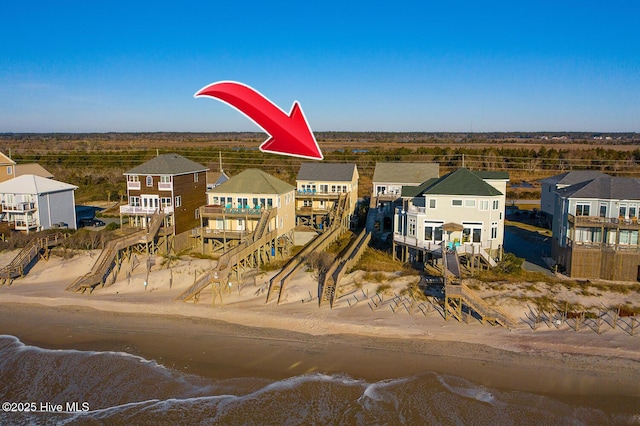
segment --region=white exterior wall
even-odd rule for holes
[[[63,222],[67,224],[70,229],[77,229],[76,219],[74,191],[63,191],[53,193],[39,194],[37,197],[37,214],[40,227],[41,230],[52,228],[52,224]]]
[[[408,203],[408,210],[403,214],[397,211],[394,217],[395,241],[422,247],[426,246],[425,233],[425,226],[435,227],[437,224],[454,223],[460,224],[469,229],[480,229],[480,246],[494,249],[504,244],[504,217],[505,199],[504,195],[496,196],[461,196],[439,195],[423,197],[424,201],[417,198]],[[457,240],[462,244],[466,243],[470,244],[474,241],[463,241],[464,234],[461,230],[450,233],[443,232],[442,241],[448,242]],[[461,206],[452,205],[454,199],[462,202]],[[492,239],[492,226],[496,228],[496,236]],[[436,203],[433,208],[431,199]]]

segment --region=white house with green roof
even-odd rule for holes
[[[504,243],[504,216],[506,185],[509,179],[506,172],[472,172],[464,167],[438,178],[431,178],[416,186],[404,186],[402,190],[402,207],[398,207],[394,215],[394,231],[393,246],[394,254],[407,261],[426,259],[427,255],[439,257],[444,246],[457,247],[461,250],[478,254],[483,253],[493,258],[497,256]]]
[[[220,248],[224,249],[228,248],[230,243],[241,240],[255,231],[262,212],[266,210],[276,209],[276,213],[270,224],[270,229],[279,229],[278,235],[288,235],[292,237],[292,233],[295,226],[295,187],[258,169],[247,169],[207,192],[207,205],[200,208],[201,227],[200,231],[203,241],[205,251],[214,251]]]

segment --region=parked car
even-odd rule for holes
[[[88,226],[97,227],[105,226],[105,222],[101,220],[94,218],[81,218],[78,223],[78,227],[84,227]]]

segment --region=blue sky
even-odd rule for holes
[[[212,99],[192,97],[204,85],[222,80],[235,80],[253,87],[286,111],[298,99],[313,131],[555,131],[640,132],[640,1],[490,1],[300,2],[197,2],[89,1],[22,1],[3,2],[0,34],[0,132],[262,131],[252,122],[230,106]]]

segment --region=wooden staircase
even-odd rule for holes
[[[334,262],[321,280],[320,285],[322,290],[319,300],[319,305],[323,306],[327,304],[332,308],[334,304],[339,283],[344,274],[358,261],[371,240],[371,234],[364,229],[346,249],[343,255],[339,256]]]
[[[510,329],[515,327],[517,323],[512,317],[498,307],[490,306],[472,290],[464,284],[449,284],[445,286],[445,318],[447,319],[452,316],[464,323],[462,308],[465,304],[468,309],[474,311],[480,318],[482,324],[488,323],[505,327]]]
[[[66,290],[71,291],[79,291],[84,292],[87,290],[93,291],[97,285],[106,285],[106,279],[113,269],[118,252],[136,244],[151,242],[155,237],[163,222],[165,214],[161,211],[152,216],[148,229],[144,229],[108,242],[99,255],[90,272],[78,278],[68,286]]]
[[[61,244],[68,234],[56,233],[46,235],[32,240],[28,245],[24,247],[8,265],[0,269],[0,282],[3,284],[11,284],[13,280],[26,275],[26,268],[40,255],[43,250],[47,250],[51,247]]]
[[[220,289],[229,282],[229,277],[233,269],[240,261],[258,250],[270,241],[276,240],[278,229],[268,230],[268,224],[277,214],[277,209],[270,209],[262,212],[262,213],[255,230],[249,237],[221,255],[215,268],[200,275],[191,286],[180,295],[177,300],[185,301],[193,300],[197,302],[201,292],[210,285],[216,286]]]
[[[334,207],[329,214],[330,225],[323,234],[319,235],[304,246],[302,250],[289,260],[283,267],[270,281],[267,297],[265,303],[270,303],[277,293],[277,304],[281,301],[285,286],[287,283],[299,270],[304,263],[306,256],[315,251],[322,251],[332,242],[336,239],[346,230],[345,225],[345,218],[348,212],[347,206],[348,202],[347,194],[342,193]]]

